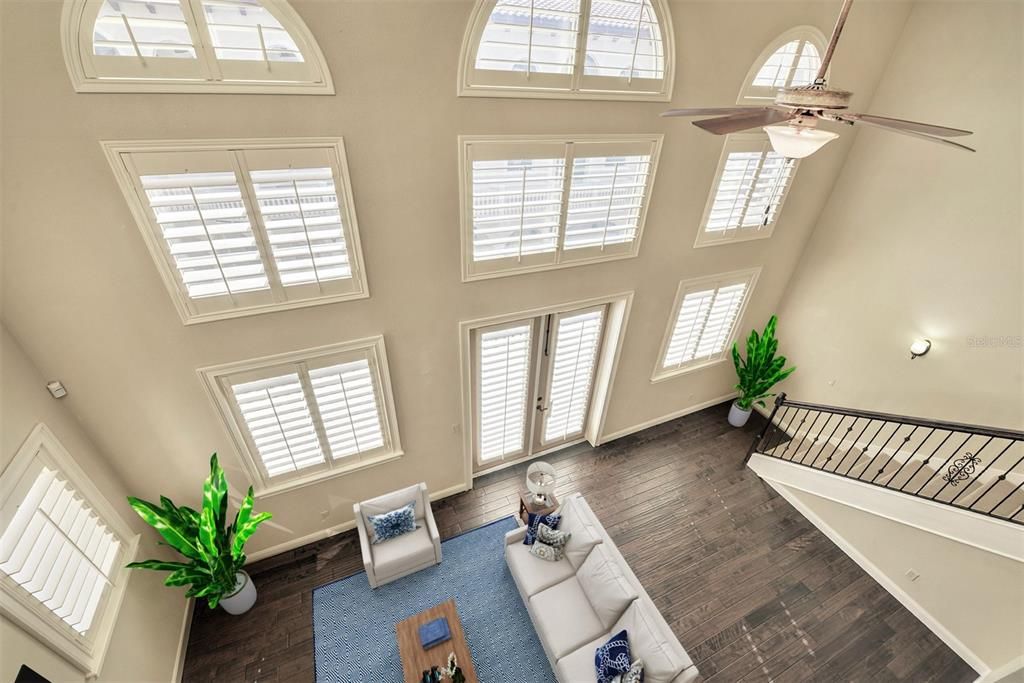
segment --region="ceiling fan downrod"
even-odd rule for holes
[[[844,0],[835,24],[832,34],[815,79],[814,86],[824,86],[826,81],[826,74],[835,50],[853,3],[853,0]]]

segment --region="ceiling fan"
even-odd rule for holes
[[[861,124],[919,138],[973,152],[972,148],[947,138],[970,135],[972,131],[869,114],[859,114],[846,111],[852,92],[829,88],[826,81],[826,74],[840,36],[854,0],[844,0],[827,48],[813,83],[809,85],[781,88],[771,106],[749,107],[695,108],[672,109],[662,113],[664,117],[714,116],[692,122],[698,127],[717,135],[724,135],[763,126],[776,152],[786,157],[801,158],[808,156],[839,136],[833,132],[817,129],[817,123],[822,120],[849,125]]]

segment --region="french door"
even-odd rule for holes
[[[599,305],[480,328],[473,331],[474,409],[474,471],[486,470],[500,464],[524,459],[577,440],[583,436],[590,410],[595,374],[603,341],[607,306]]]

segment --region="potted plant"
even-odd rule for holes
[[[739,381],[735,386],[738,392],[738,397],[731,406],[728,418],[729,424],[741,428],[748,420],[754,405],[766,406],[764,400],[774,394],[768,392],[774,385],[788,377],[796,368],[784,369],[786,357],[775,355],[779,344],[774,336],[778,318],[773,314],[761,335],[755,330],[751,331],[746,343],[746,359],[741,358],[735,341],[732,348],[732,357]]]
[[[254,496],[250,486],[231,524],[227,524],[228,500],[226,478],[214,452],[210,461],[210,474],[204,484],[201,512],[186,506],[177,507],[168,497],[160,496],[161,506],[130,496],[128,501],[141,518],[156,529],[166,543],[189,561],[185,562],[150,560],[128,563],[128,567],[172,572],[164,581],[167,586],[189,586],[186,597],[205,597],[211,609],[220,604],[229,614],[242,614],[252,607],[256,599],[256,589],[251,579],[243,569],[246,558],[243,551],[245,544],[260,525],[272,517],[270,513],[253,514]]]

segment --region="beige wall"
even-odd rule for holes
[[[789,285],[781,310],[780,336],[785,353],[800,367],[786,385],[788,394],[801,400],[1013,428],[1024,426],[1024,298],[1022,181],[1022,34],[1024,5],[1018,2],[922,2],[915,5],[869,110],[874,113],[970,128],[977,133],[965,141],[979,150],[973,155],[874,130],[861,131]],[[927,356],[911,362],[907,346],[917,336],[931,338],[935,344]],[[997,345],[972,346],[972,338],[993,338]]]
[[[31,363],[17,342],[0,325],[0,472],[6,467],[36,424],[44,422],[109,501],[136,531],[144,532],[139,551],[140,557],[161,556],[153,536],[125,501],[127,488],[63,403],[53,399],[45,388],[46,379]],[[99,681],[115,682],[168,681],[175,666],[186,604],[183,592],[163,587],[161,576],[153,572],[132,572]],[[0,616],[0,681],[13,681],[19,667],[24,663],[55,683],[85,680],[82,673],[14,623]]]
[[[196,377],[195,368],[384,333],[386,339],[405,457],[398,461],[262,501],[276,516],[250,543],[255,552],[348,522],[352,502],[419,479],[438,491],[464,483],[457,331],[459,321],[631,290],[636,293],[605,428],[610,435],[729,393],[734,382],[728,363],[655,385],[649,381],[679,279],[756,266],[764,267],[744,324],[760,323],[774,311],[803,244],[831,188],[853,137],[848,133],[802,166],[772,239],[697,250],[691,249],[723,141],[680,121],[657,117],[667,104],[456,98],[457,56],[472,5],[471,1],[293,2],[323,48],[338,90],[336,97],[74,94],[59,48],[59,4],[53,0],[5,1],[3,49],[11,56],[4,79],[5,192],[15,200],[4,203],[5,319],[45,375],[64,379],[71,391],[68,403],[133,494],[197,502],[208,454],[218,450],[235,488],[247,485],[234,447]],[[297,136],[343,135],[346,143],[371,293],[371,299],[182,327],[97,142],[102,139]],[[666,139],[638,259],[465,284],[460,282],[456,136],[460,134],[666,132]],[[678,63],[674,105],[731,105],[753,60],[771,39],[794,25],[810,23],[829,31],[838,2],[673,3]],[[857,8],[832,74],[867,103],[909,9],[904,3],[865,3]]]
[[[1024,652],[1024,564],[950,539],[927,532],[789,487],[783,487],[841,537],[856,548],[866,559],[994,671],[1012,662]],[[912,582],[906,572],[912,569],[921,575]]]

